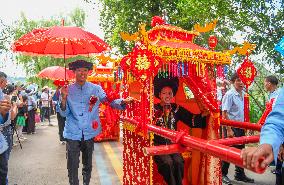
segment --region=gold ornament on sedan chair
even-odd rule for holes
[[[246,41],[244,42],[242,47],[236,47],[231,50],[228,51],[230,54],[231,55],[238,53],[241,55],[245,55],[250,54],[254,49],[255,51],[256,44],[252,44]]]
[[[135,34],[131,34],[124,32],[120,32],[120,34],[121,38],[125,41],[134,41],[138,40],[139,37],[137,36],[139,35],[138,32],[133,33]]]
[[[218,20],[216,19],[211,22],[204,25],[206,26],[203,27],[199,25],[201,24],[195,24],[194,26],[194,30],[198,32],[208,32],[212,30],[214,30],[214,29],[216,26]]]
[[[149,62],[147,56],[144,54],[143,56],[139,55],[138,56],[137,61],[135,65],[138,69],[138,70],[142,70],[145,69],[145,70],[149,69],[151,63]]]

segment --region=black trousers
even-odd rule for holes
[[[7,142],[9,147],[4,153],[0,154],[0,183],[1,185],[5,185],[7,184],[8,176],[8,162],[10,154],[12,147],[12,133],[11,128],[12,127],[8,126],[3,129],[2,133],[4,136]]]
[[[65,125],[66,118],[61,116],[59,112],[57,112],[58,127],[59,131],[59,137],[60,141],[65,141],[65,138],[63,137],[63,133]]]
[[[48,120],[50,124],[50,108],[48,107],[43,107],[41,108],[42,110],[42,115],[41,113],[42,118],[41,116],[41,121],[42,123],[45,119],[46,117]]]
[[[182,181],[184,173],[184,160],[181,155],[182,154],[171,154],[169,155],[160,155],[154,156],[154,160],[156,163],[158,168],[158,172],[162,175],[164,179],[167,183],[169,185],[182,185]]]
[[[237,137],[245,136],[245,132],[244,129],[236,128],[232,128],[233,132],[234,132],[234,136]],[[228,170],[230,165],[230,163],[223,161],[222,162],[222,175],[225,176],[228,174]],[[235,167],[235,176],[242,177],[244,174],[244,168],[243,168],[236,166]],[[234,145],[233,147],[240,149],[246,148],[245,147],[245,145]],[[223,127],[223,129],[224,137],[227,138],[227,131],[226,127]]]
[[[78,172],[79,165],[80,159],[79,161],[80,154],[80,150],[82,153],[82,162],[83,166],[82,170],[83,180],[83,185],[89,185],[91,176],[92,168],[92,156],[94,148],[94,143],[93,139],[79,141],[67,139],[67,143],[66,147],[67,153],[67,165],[69,181],[70,185],[79,185]]]
[[[35,110],[33,109],[29,111],[28,112],[27,127],[27,133],[29,134],[35,132]]]
[[[282,166],[283,162],[278,159],[277,158],[276,171],[275,169],[276,173],[276,181],[275,185],[280,185],[284,184],[284,168],[282,168]]]

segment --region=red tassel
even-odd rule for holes
[[[217,67],[217,77],[219,77],[221,79],[225,79],[224,71],[223,66],[219,65]]]
[[[171,76],[171,63],[169,61],[168,66],[168,73],[170,79]]]
[[[249,113],[249,97],[247,93],[246,93],[244,97],[244,121],[246,122],[250,122]]]

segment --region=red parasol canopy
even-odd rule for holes
[[[38,77],[43,78],[49,79],[52,80],[64,80],[71,81],[75,79],[75,76],[72,70],[66,69],[66,80],[65,77],[65,67],[59,66],[52,66],[44,69],[37,74]]]
[[[64,58],[64,64],[66,68],[65,58],[80,55],[87,55],[96,53],[100,53],[108,49],[109,47],[105,42],[98,37],[91,33],[83,30],[81,28],[77,27],[54,26],[49,28],[39,28],[35,29],[31,32],[24,35],[19,39],[13,43],[12,50],[16,52],[22,52],[28,55],[50,55],[54,57],[60,57]],[[68,80],[66,73],[65,75],[65,81]]]
[[[78,27],[56,26],[48,28],[39,28],[35,29],[31,32],[24,35],[13,43],[12,50],[16,52],[23,52],[29,55],[50,55],[56,57],[71,57],[79,55],[87,55],[96,53],[100,53],[108,49],[109,47],[104,41],[95,35],[82,29]]]

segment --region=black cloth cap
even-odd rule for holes
[[[88,70],[92,70],[93,68],[93,63],[85,61],[86,60],[76,60],[76,61],[69,63],[68,66],[70,70],[75,70],[79,68],[87,68]]]
[[[177,77],[169,77],[165,78],[161,76],[159,78],[157,74],[154,78],[153,82],[154,86],[154,93],[155,97],[159,98],[160,99],[159,95],[161,91],[164,87],[169,87],[171,88],[173,92],[173,96],[175,96],[177,92],[179,85],[179,81]]]

